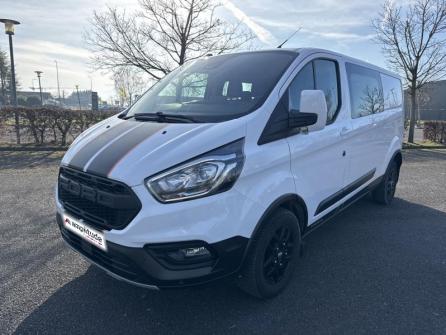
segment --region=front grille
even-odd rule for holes
[[[138,282],[142,282],[146,275],[129,259],[123,255],[114,253],[113,255],[109,252],[105,252],[91,245],[73,233],[62,227],[61,228],[62,236],[66,242],[83,255],[104,268],[126,279]]]
[[[106,178],[100,177],[74,169],[65,167],[61,167],[59,174],[58,189],[59,199],[65,210],[76,218],[82,219],[88,224],[94,227],[107,230],[114,229],[122,229],[128,225],[137,214],[141,208],[141,204],[138,198],[128,186],[122,183]]]

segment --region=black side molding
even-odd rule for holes
[[[325,210],[337,202],[363,185],[368,181],[375,175],[376,169],[373,169],[366,174],[350,184],[334,194],[325,199],[318,205],[315,215],[317,215]]]
[[[307,226],[302,238],[305,238],[320,227],[325,223],[338,214],[365,196],[377,186],[378,186],[384,177],[382,176],[377,178],[366,187],[344,202],[340,204],[340,205],[329,212],[310,226]]]

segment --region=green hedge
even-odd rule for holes
[[[56,108],[48,108],[44,107],[40,108],[8,107],[0,109],[0,131],[5,135],[7,133],[15,135],[15,117],[18,113],[21,138],[23,135],[36,144],[43,144],[50,143],[65,146],[73,139],[83,131],[92,125],[117,113],[117,111],[107,111],[75,110]],[[22,140],[22,143],[29,143],[29,140]]]
[[[424,122],[424,126],[423,135],[425,140],[429,140],[433,142],[442,144],[446,144],[446,121],[426,121]]]

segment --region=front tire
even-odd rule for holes
[[[373,199],[378,203],[385,205],[390,205],[394,197],[399,176],[399,169],[397,164],[395,160],[392,160],[389,164],[383,179],[381,182],[372,193]]]
[[[264,221],[258,232],[254,236],[243,267],[241,271],[241,276],[238,280],[238,284],[241,289],[249,294],[261,299],[271,298],[277,295],[286,287],[292,276],[300,252],[301,242],[301,237],[298,218],[290,211],[284,208],[280,208]]]

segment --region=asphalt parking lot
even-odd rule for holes
[[[0,334],[139,334],[297,334],[301,333],[312,334],[438,334],[446,332],[446,150],[406,150],[395,202],[389,207],[378,206],[368,199],[363,199],[310,235],[299,268],[290,286],[282,295],[271,301],[258,301],[242,293],[227,281],[202,287],[158,292],[134,287],[111,278],[85,261],[64,245],[55,223],[53,193],[60,154],[48,152],[23,153],[0,151]]]

